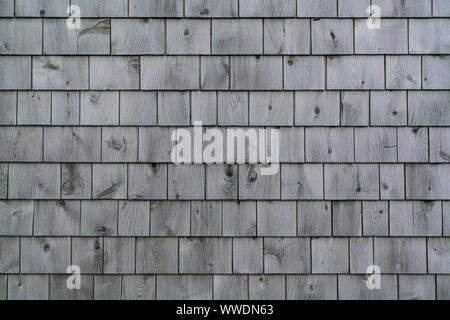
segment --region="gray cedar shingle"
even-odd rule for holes
[[[261,165],[250,165],[246,164],[239,166],[239,199],[245,200],[246,199],[268,199],[280,199],[280,172],[274,175],[264,176],[260,174],[261,170]]]
[[[214,300],[248,300],[248,276],[244,275],[213,275]]]
[[[72,92],[68,91],[64,92],[57,92],[53,92],[51,97],[52,101],[52,116],[51,114],[52,125],[78,125],[80,122],[80,92]]]
[[[281,199],[323,199],[323,164],[281,164]]]
[[[441,55],[439,56],[423,56],[423,89],[450,89],[450,77],[447,71],[450,67],[450,56]]]
[[[232,92],[222,91],[218,93],[218,124],[221,125],[235,126],[246,125],[248,124],[249,108],[248,103],[249,96],[248,92]]]
[[[306,144],[306,162],[352,162],[354,159],[354,134],[352,128],[305,128]]]
[[[0,94],[0,125],[12,125],[16,124],[17,95],[18,96],[17,92],[13,91],[2,91]]]
[[[389,234],[393,236],[409,236],[414,234],[414,224],[413,203],[410,201],[391,201],[389,207]]]
[[[366,200],[375,200],[379,198],[379,178],[378,165],[372,164],[344,164],[332,165],[325,164],[324,168],[325,188],[325,199],[336,200],[344,200],[355,199]]]
[[[149,238],[137,238],[136,243],[136,272],[139,273],[159,273],[157,274],[169,273],[173,274],[178,272],[178,253],[179,251],[177,238],[160,238],[153,237]],[[194,271],[195,274],[197,271]]]
[[[257,232],[258,236],[295,236],[297,231],[296,220],[296,201],[264,201],[257,203]]]
[[[102,273],[103,271],[103,253],[104,249],[103,244],[104,239],[101,237],[96,238],[92,237],[73,237],[72,240],[72,255],[71,264],[79,266],[83,274]]]
[[[24,162],[35,161],[42,161],[42,140],[43,130],[39,127],[9,127],[0,127],[0,161],[20,161]]]
[[[190,91],[177,91],[169,92],[159,91],[158,94],[158,124],[163,126],[166,125],[177,125],[181,126],[190,124]]]
[[[319,56],[290,56],[288,57],[284,57],[284,89],[289,90],[323,90],[325,87],[325,61],[323,57]]]
[[[111,19],[111,50],[112,54],[165,54],[165,29],[163,19]]]
[[[428,128],[408,128],[397,128],[398,138],[398,162],[428,162],[428,158],[429,148],[428,143],[429,139],[428,134]]]
[[[439,16],[446,17],[450,17],[450,7],[449,3],[445,0],[433,0],[433,16],[436,17],[441,17]]]
[[[50,124],[51,110],[51,92],[47,91],[22,91],[18,93],[18,100],[17,123],[20,125],[46,125]]]
[[[361,201],[336,201],[332,203],[333,212],[332,215],[332,224],[333,236],[362,236],[362,205]]]
[[[224,274],[231,273],[232,269],[232,241],[228,238],[181,238],[179,245],[180,258],[179,273],[215,273]]]
[[[199,57],[183,56],[154,56],[156,57],[146,56],[141,58],[141,89],[148,90],[152,90],[159,89],[163,90],[167,89],[176,90],[194,90],[199,89]]]
[[[32,77],[33,89],[38,89],[47,90],[51,89],[56,90],[85,90],[89,88],[88,73],[88,57],[84,56],[33,56],[33,66]]]
[[[282,89],[282,57],[278,56],[233,56],[231,59],[231,89],[236,90],[278,90]]]
[[[13,16],[14,14],[14,0],[0,0],[0,17]],[[6,286],[5,288],[5,298],[6,296]],[[5,280],[6,282],[6,277]]]
[[[373,0],[371,5],[376,5],[380,7],[382,17],[429,17],[431,14],[431,4],[429,0]]]
[[[190,201],[152,201],[150,211],[151,217],[150,236],[190,236]]]
[[[429,138],[430,146],[429,144],[430,152],[430,162],[450,162],[450,128],[429,128]]]
[[[366,284],[368,277],[367,275],[338,275],[338,292],[340,300],[398,300],[398,284],[396,275],[383,275],[380,276],[381,289],[369,290]]]
[[[128,195],[130,199],[164,199],[167,195],[167,165],[163,164],[130,164],[128,167],[129,180],[128,187]]]
[[[202,18],[213,17],[237,17],[238,13],[238,0],[229,0],[225,1],[221,0],[186,0],[185,3],[185,16],[190,17],[198,17]]]
[[[389,231],[389,210],[387,201],[363,201],[363,236],[387,236]]]
[[[92,169],[92,190],[94,199],[123,199],[127,197],[127,164],[93,164]]]
[[[150,222],[150,201],[119,201],[118,224],[118,236],[145,236],[149,234]]]
[[[445,165],[410,164],[412,165],[406,165],[406,199],[412,199],[429,200],[450,199],[450,184],[449,180],[450,174],[450,166],[443,164]]]
[[[342,91],[340,94],[341,98],[340,103],[340,108],[341,126],[369,126],[369,92],[363,91]]]
[[[210,20],[192,19],[166,19],[166,53],[170,55],[175,54],[209,54],[211,50],[210,45]]]
[[[450,240],[447,238],[428,238],[428,273],[439,273],[450,274]]]
[[[191,236],[201,237],[214,236],[222,236],[222,201],[191,201],[191,214],[190,218]]]
[[[22,0],[16,0],[15,3],[15,16],[40,17],[67,17],[68,15],[66,10],[69,5],[69,0],[52,0],[54,1],[46,0],[38,0],[34,1]]]
[[[156,300],[156,279],[154,275],[122,275],[122,300]]]
[[[120,94],[120,125],[155,125],[157,122],[157,92],[140,91],[122,91]]]
[[[381,199],[404,199],[405,192],[404,175],[404,169],[403,165],[399,164],[380,164],[380,193]]]
[[[294,17],[296,14],[296,0],[248,0],[244,1],[239,1],[239,13],[240,17]]]
[[[35,202],[34,213],[34,235],[39,236],[78,236],[80,231],[80,201],[71,201],[60,200],[56,201],[39,201]]]
[[[321,91],[317,91],[313,92],[295,92],[295,126],[335,126],[339,125],[339,92]]]
[[[81,91],[81,98],[80,123],[82,125],[117,125],[119,120],[119,92],[93,91]]]
[[[286,280],[284,275],[249,275],[249,300],[285,300],[285,294]]]
[[[263,54],[263,27],[261,19],[244,19],[240,20],[234,19],[212,19],[212,54]],[[206,40],[210,39],[206,36]]]
[[[293,92],[251,92],[250,95],[249,121],[251,126],[293,126],[294,104],[294,96]]]
[[[0,164],[0,199],[5,199],[7,198],[8,188],[8,164],[2,164],[4,163]]]
[[[256,229],[257,225],[256,218],[256,201],[223,201],[223,236],[244,237],[252,237],[256,236]]]
[[[440,300],[446,300],[450,299],[450,276],[448,275],[436,275],[436,282],[437,290],[436,288],[437,295],[437,299]]]
[[[191,92],[191,126],[195,122],[201,121],[203,125],[217,125],[217,93],[215,92],[193,91],[195,92]]]
[[[138,128],[132,127],[106,127],[102,129],[102,162],[136,162],[138,159]]]
[[[233,253],[232,251],[233,259],[233,273],[237,274],[254,273],[263,273],[263,238],[233,238]]]
[[[445,236],[449,236],[450,234],[450,202],[448,201],[444,201],[443,204],[443,235]]]
[[[382,273],[386,273],[417,274],[426,273],[426,243],[425,238],[375,238],[374,243],[374,264],[380,266]]]
[[[176,128],[164,127],[139,127],[139,162],[171,162],[171,155],[175,142],[171,142],[171,136],[175,129]]]
[[[218,89],[225,90],[229,88],[230,84],[230,58],[226,56],[201,56],[201,89],[206,90],[211,90]],[[194,94],[194,92],[191,93]]]
[[[338,16],[341,17],[368,17],[367,9],[369,8],[370,4],[370,0],[338,0]]]
[[[287,289],[286,287],[287,300],[337,300],[337,276],[331,275],[287,275],[286,282]]]
[[[266,274],[295,273],[309,273],[311,268],[310,253],[310,242],[309,238],[265,238],[264,243],[264,271]]]
[[[310,54],[310,25],[309,20],[305,19],[264,19],[264,54],[288,54],[292,55],[301,54]]]
[[[129,0],[129,16],[132,17],[181,17],[183,14],[183,0]]]
[[[355,162],[397,162],[397,133],[395,128],[387,128],[383,127],[377,128],[364,128],[355,128]]]
[[[92,178],[91,169],[91,164],[84,164],[66,163],[62,163],[61,166],[61,173],[62,177],[61,186],[61,197],[64,199],[91,199],[91,176]]]
[[[168,199],[203,199],[205,191],[205,167],[202,165],[180,165],[168,164]]]
[[[94,300],[121,300],[121,276],[117,275],[94,275]]]
[[[348,238],[314,238],[311,240],[312,262],[312,273],[349,273],[348,244]]]
[[[312,54],[353,54],[353,21],[349,19],[344,19],[340,20],[334,19],[312,19]]]
[[[212,299],[212,275],[162,275],[157,277],[157,300],[208,300]]]
[[[409,91],[408,108],[408,125],[413,126],[446,126],[450,121],[450,110],[448,106],[450,102],[450,92],[446,91]]]
[[[20,247],[19,237],[0,237],[0,273],[20,273],[20,250],[19,245]]]
[[[399,275],[399,300],[436,300],[436,281],[434,275]]]
[[[444,31],[450,29],[450,21],[447,19],[411,19],[409,32],[410,42],[410,53],[415,54],[413,53],[421,54],[419,53],[432,54],[450,54],[450,41]]]
[[[0,89],[31,89],[31,57],[21,56],[0,56]],[[13,77],[9,76],[12,74],[16,75]]]
[[[50,284],[49,288],[50,292],[50,300],[93,300],[94,289],[93,286],[94,282],[93,280],[93,276],[85,275],[81,276],[81,288],[76,290],[71,290],[67,288],[67,280],[69,275],[50,275]]]
[[[21,239],[21,272],[26,273],[65,273],[67,268],[70,264],[70,242],[70,238],[62,237],[55,238],[51,237],[29,237]]]
[[[355,54],[408,54],[408,48],[407,19],[381,19],[381,29],[369,29],[367,26],[367,19],[357,19],[355,22]],[[383,15],[383,9],[381,9],[381,14]]]
[[[81,19],[81,29],[71,29],[67,28],[67,19],[44,19],[43,54],[110,54],[110,19]],[[85,17],[83,11],[81,16]]]
[[[101,129],[98,127],[44,127],[44,160],[48,162],[54,162],[58,161],[65,162],[98,162],[101,158]]]
[[[298,221],[297,219],[298,226],[298,230],[297,232],[298,236],[331,236],[331,202],[327,201],[298,201]]]
[[[297,15],[300,17],[337,17],[337,0],[298,0],[297,9]]]
[[[279,138],[282,142],[279,147],[280,147],[279,162],[304,162],[305,155],[304,154],[304,128],[289,127],[279,128]],[[270,151],[270,146],[268,146],[268,147]]]
[[[418,56],[405,56],[400,55],[396,56],[386,56],[386,89],[421,89],[421,58]]]
[[[103,272],[109,274],[135,273],[135,252],[135,238],[119,237],[121,238],[104,238],[104,263]]]
[[[14,201],[10,200],[8,201],[0,201],[0,235],[10,236],[15,235],[32,235],[33,225],[33,215],[34,205],[33,201]]]
[[[6,18],[4,19],[0,19],[0,54],[14,55],[17,54],[42,54],[42,23],[41,19],[20,19]]]
[[[370,120],[372,126],[403,126],[407,124],[407,93],[404,91],[372,91],[370,93],[371,109]],[[415,99],[411,95],[409,99]],[[412,95],[412,92],[408,93]]]
[[[94,201],[81,201],[81,236],[117,236],[117,225],[118,205],[117,201],[99,200]]]
[[[350,273],[355,274],[366,274],[369,266],[373,265],[373,239],[369,237],[354,237],[349,239]]]
[[[10,199],[57,199],[60,195],[60,164],[38,163],[31,164],[15,163],[11,163],[9,166],[9,171],[8,190]]]
[[[49,296],[49,275],[9,275],[8,278],[8,293],[7,291],[8,300],[48,300]]]
[[[135,89],[139,89],[140,83],[140,57],[132,56],[127,57],[90,57],[90,88],[96,90]]]
[[[334,56],[332,57],[327,57],[327,89],[331,89],[366,90],[370,89],[374,90],[379,89],[384,89],[384,56]]]
[[[80,7],[82,17],[122,17],[127,16],[127,10],[128,0],[73,0],[70,5],[76,5]]]

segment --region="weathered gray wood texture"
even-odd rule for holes
[[[0,0],[0,299],[96,300],[233,299],[345,300],[450,299],[450,63],[450,0]],[[81,267],[81,290],[69,290],[66,284],[69,265]],[[368,290],[370,265],[381,267],[381,290]],[[70,15],[68,5],[80,7],[81,21]],[[244,142],[242,150],[227,140],[228,129],[234,130],[233,143]],[[182,143],[187,147],[181,152],[175,148]],[[191,152],[192,162],[181,158]],[[377,7],[382,18],[377,28]],[[245,162],[236,156],[243,151]],[[272,139],[278,132],[279,144]]]

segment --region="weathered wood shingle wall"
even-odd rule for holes
[[[450,0],[5,0],[0,0],[0,299],[450,299],[450,46]],[[171,162],[171,133],[175,128],[192,126],[196,120],[223,131],[226,127],[280,127],[280,171],[272,176],[257,175],[259,165],[190,164],[177,166]],[[364,283],[369,265],[381,267],[381,290],[369,290]],[[67,266],[78,265],[82,273],[81,290],[67,290]],[[68,5],[81,7],[81,29],[67,28]],[[380,29],[368,29],[368,6],[378,5],[382,17]]]

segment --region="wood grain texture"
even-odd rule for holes
[[[312,19],[312,54],[353,54],[353,20],[319,19]]]
[[[281,164],[281,199],[302,199],[315,200],[323,198],[323,164]]]
[[[249,112],[249,94],[246,92],[228,92],[224,91],[218,93],[218,124],[221,125],[235,126],[246,125],[248,124]]]
[[[449,136],[450,132],[449,128],[429,128],[429,138],[430,162],[446,162],[450,161],[450,151]]]
[[[71,201],[59,200],[57,201],[39,201],[35,203],[34,210],[34,235],[41,236],[41,235],[50,236],[75,236],[79,235],[80,227],[80,212],[81,206],[80,201]]]
[[[190,215],[191,236],[222,236],[222,201],[192,201],[191,204],[191,217]]]
[[[37,125],[39,124],[46,125],[50,124],[51,104],[51,92],[30,91],[28,92],[18,92],[18,106],[17,123],[24,125]]]
[[[122,300],[155,300],[156,296],[156,283],[155,276],[151,275],[122,275]]]
[[[295,236],[297,227],[296,224],[296,201],[265,201],[257,203],[257,224],[258,228],[257,233],[258,236]]]
[[[249,115],[249,124],[255,126],[293,126],[294,104],[294,94],[291,92],[250,92]]]
[[[208,300],[212,299],[212,275],[162,275],[157,277],[157,300]]]
[[[201,59],[201,89],[206,90],[227,90],[230,86],[230,58],[226,56],[202,56]]]
[[[16,118],[17,96],[17,92],[13,91],[2,91],[0,94],[0,125],[12,125],[16,124]]]
[[[348,238],[313,238],[311,241],[312,263],[312,273],[349,273],[348,246]]]
[[[427,128],[397,128],[398,140],[398,162],[428,162],[429,147],[428,143],[429,139],[428,130]]]
[[[258,273],[262,273],[263,271],[264,256],[263,249],[263,238],[235,238],[231,241],[233,241],[233,274]]]
[[[49,277],[48,275],[9,275],[8,278],[8,290],[7,294],[9,300],[48,300],[49,296],[49,291],[48,287]]]
[[[232,267],[232,250],[231,239],[223,238],[180,238],[180,261],[179,272],[191,274],[194,273],[213,273],[226,274],[231,273]]]
[[[23,162],[42,161],[42,140],[43,130],[39,127],[12,127],[9,126],[5,127],[0,127],[0,148],[2,151],[0,154],[0,161],[21,161]]]
[[[165,162],[171,162],[171,153],[176,143],[171,141],[171,135],[175,128],[169,127],[139,127],[139,162],[146,162],[156,163]]]
[[[117,201],[99,200],[95,201],[83,201],[81,204],[81,236],[113,236],[117,235],[117,225],[118,205]]]
[[[404,166],[401,164],[380,164],[380,193],[381,199],[403,199],[405,196],[405,186],[404,181],[405,177]]]
[[[297,16],[302,17],[337,17],[337,2],[334,0],[297,0]]]
[[[428,273],[441,273],[446,274],[450,273],[449,263],[450,259],[450,243],[448,238],[430,238],[428,242]]]
[[[271,56],[266,56],[262,57],[258,56],[235,56],[231,58],[231,89],[236,90],[278,90],[282,89],[282,61],[281,57]]]
[[[0,56],[0,89],[4,90],[19,89],[31,89],[31,58],[24,56]],[[18,75],[14,77],[10,77],[11,73],[12,74]]]
[[[118,224],[118,236],[145,236],[149,234],[150,222],[150,202],[146,201],[119,201]]]
[[[197,19],[186,19],[180,20],[170,19],[166,21],[166,54],[209,54],[211,50],[210,45],[210,21]]]
[[[260,175],[260,171],[261,165],[239,165],[239,199],[246,199],[250,200],[257,199],[280,199],[280,172],[274,175],[270,176],[266,176]]]
[[[335,126],[339,125],[339,94],[336,92],[323,91],[307,92],[295,92],[295,126]]]
[[[98,199],[123,199],[127,198],[127,168],[126,164],[93,164],[92,169],[93,178],[92,179],[92,186],[93,198]]]
[[[67,268],[70,264],[70,238],[66,237],[61,237],[57,238],[51,237],[34,237],[32,238],[25,238],[21,240],[21,272],[26,273],[65,273]]]
[[[369,93],[362,91],[341,91],[340,111],[341,115],[341,126],[368,126],[369,122]]]
[[[397,155],[398,153],[400,158],[403,150],[397,146],[397,132],[395,128],[381,128],[354,128],[355,140],[355,158],[356,162],[397,162]]]
[[[33,201],[14,201],[10,200],[8,201],[0,201],[0,235],[4,236],[23,235],[32,235],[33,223],[33,217],[34,205]]]
[[[91,199],[91,181],[92,173],[91,175],[92,168],[90,164],[63,163],[61,166],[61,173],[62,177],[61,184],[61,197],[64,199]]]
[[[214,19],[212,22],[212,54],[263,54],[263,32],[262,21],[258,19],[244,19],[240,20],[232,19]]]
[[[157,95],[155,92],[141,91],[124,91],[120,93],[120,125],[155,125],[157,122]]]
[[[264,245],[264,272],[267,274],[278,274],[282,273],[286,274],[295,273],[309,273],[311,267],[310,254],[310,243],[309,238],[265,238]]]
[[[136,243],[136,273],[153,274],[163,274],[167,273],[171,274],[178,273],[178,238],[161,238],[153,237],[151,238],[137,238]]]
[[[2,164],[4,163],[0,164],[0,199],[6,199],[8,194],[8,164]]]
[[[51,117],[53,125],[78,125],[80,122],[80,96],[79,92],[72,92],[69,91],[65,92],[52,92],[52,113]]]
[[[412,19],[410,22],[410,29],[409,33],[410,39],[410,53],[442,54],[446,54],[450,53],[450,42],[442,31],[450,27],[448,19],[440,19],[426,20]],[[435,6],[439,4],[434,4]]]
[[[331,236],[331,210],[332,210],[330,201],[298,201],[298,236]]]
[[[19,54],[42,54],[42,44],[41,40],[42,36],[42,21],[39,19],[12,19],[6,18],[0,20],[0,54],[6,54],[10,55]]]
[[[325,61],[323,57],[319,56],[289,56],[284,58],[284,89],[289,90],[323,90],[325,87]]]
[[[146,1],[138,0],[129,0],[129,16],[134,17],[181,17],[183,14],[183,0],[144,0]]]
[[[50,275],[50,288],[49,286],[50,294],[49,300],[93,300],[94,290],[93,286],[94,282],[93,276],[89,275],[83,275],[81,278],[81,288],[78,290],[69,290],[67,287],[67,275]]]
[[[369,29],[367,26],[367,19],[357,19],[355,22],[355,54],[408,54],[408,42],[407,19],[382,19],[382,27],[379,29]],[[381,14],[384,14],[383,9]]]
[[[362,236],[362,205],[360,201],[336,201],[332,203],[333,212],[332,217],[333,236]]]
[[[11,199],[55,199],[59,198],[60,192],[60,164],[54,164],[45,163],[24,164],[15,163],[9,165],[9,179],[8,183],[9,197]]]
[[[337,277],[332,275],[288,275],[286,281],[287,300],[337,300]]]
[[[102,237],[78,237],[72,239],[72,256],[71,261],[74,265],[78,265],[84,274],[101,273],[103,272],[103,253],[104,247],[103,243],[104,241]]]
[[[15,3],[15,12],[16,16],[45,17],[64,17],[68,16],[66,10],[69,5],[69,0],[55,0],[57,1],[42,0],[32,1],[32,2],[25,0],[17,0]]]
[[[202,165],[178,165],[168,164],[168,199],[203,199],[205,190],[205,167]]]
[[[448,124],[450,120],[450,113],[447,107],[450,100],[450,93],[446,91],[436,91],[432,92],[426,91],[421,91],[419,92],[413,91],[409,92],[408,107],[408,125],[413,126],[444,126]]]
[[[435,275],[399,275],[399,300],[436,300],[436,290]]]
[[[286,281],[284,275],[249,275],[249,300],[284,300],[286,295],[285,294]]]
[[[442,56],[425,56],[423,59],[423,75],[422,73],[423,81],[423,89],[450,89],[450,76],[443,70],[447,70],[450,66],[450,56],[440,55]]]
[[[122,238],[104,238],[104,263],[103,272],[106,274],[125,274],[134,273],[135,271],[136,252],[135,248],[135,238],[120,237]]]
[[[411,0],[400,1],[390,0],[375,0],[371,3],[378,6],[383,9],[383,17],[427,17],[431,15],[431,3],[427,0],[417,0],[419,1]]]
[[[213,275],[214,300],[248,300],[248,277],[245,275]]]
[[[350,266],[350,273],[355,274],[359,273],[362,274],[367,274],[367,268],[373,264],[373,239],[368,237],[356,237],[354,238],[350,238],[349,242]]]
[[[127,16],[127,6],[128,2],[125,0],[93,0],[95,1],[87,0],[75,0],[70,4],[79,6],[82,12],[83,17],[120,17]]]
[[[226,165],[208,165],[206,168],[206,199],[237,199],[238,179],[238,167],[235,165],[228,164]]]
[[[371,124],[373,126],[405,126],[408,122],[407,118],[408,114],[407,109],[407,95],[405,91],[372,91],[370,94],[370,99],[371,103],[370,107],[371,113],[370,112]],[[412,95],[409,99],[415,99]]]
[[[239,12],[241,17],[294,17],[296,14],[296,5],[295,0],[246,0],[248,1],[239,2]]]
[[[368,15],[366,11],[370,4],[370,0],[338,0],[338,16],[341,17],[367,17]]]
[[[352,162],[354,159],[354,136],[352,128],[305,128],[306,144],[306,162]]]
[[[389,207],[388,202],[384,201],[363,201],[363,236],[387,236],[389,231]]]
[[[406,198],[409,199],[432,200],[447,199],[450,197],[449,192],[450,188],[448,180],[450,173],[450,168],[445,165],[428,165],[425,164],[421,165],[406,165]]]
[[[129,89],[139,89],[140,83],[140,57],[135,56],[121,57],[113,56],[115,57],[90,57],[90,88],[94,90],[106,90]]]
[[[238,17],[238,0],[231,0],[227,1],[217,0],[186,0],[185,3],[185,15],[188,17],[199,17],[203,18],[212,17]]]
[[[397,300],[398,296],[397,275],[386,275],[382,274],[380,278],[381,282],[381,286],[380,290],[369,290],[365,283],[368,279],[367,275],[338,275],[338,292],[340,300]]]
[[[257,224],[256,219],[256,201],[223,201],[223,236],[228,236],[241,237],[249,236],[253,237],[256,236],[256,228]]]
[[[117,128],[102,128],[102,162],[136,162],[138,159],[138,128],[132,127],[123,127]]]
[[[0,237],[0,272],[5,274],[12,273],[16,273],[20,272],[20,247],[19,237]]]
[[[190,236],[190,201],[151,201],[151,223],[150,236]]]
[[[217,92],[209,92],[197,91],[195,92],[191,92],[191,125],[197,121],[201,121],[203,125],[217,125]],[[202,89],[204,86],[202,81],[202,83]],[[205,82],[209,82],[209,80]],[[202,69],[203,71],[203,64]]]
[[[416,56],[386,56],[386,89],[420,89],[421,85],[421,66],[420,57]]]
[[[121,275],[94,275],[94,300],[121,300]]]
[[[291,55],[304,54],[310,54],[310,22],[306,19],[266,19],[264,22],[264,54],[287,54]]]
[[[163,125],[190,125],[190,93],[186,91],[164,92],[160,91],[162,92],[158,92],[158,124]]]

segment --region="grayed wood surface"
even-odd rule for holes
[[[229,299],[349,300],[450,299],[450,43],[450,1],[441,0],[0,0],[0,299],[77,300]],[[237,135],[247,135],[243,162],[226,139],[229,128]],[[68,266],[80,266],[81,290],[67,289]],[[368,290],[370,264],[381,268],[381,290]],[[176,163],[186,151],[178,152],[174,147],[183,141],[195,159]],[[202,143],[174,133],[177,128],[191,134],[201,132]],[[69,19],[68,5],[80,7],[80,26],[75,16]],[[211,150],[223,134],[224,150]],[[233,151],[234,161],[221,161],[220,157]],[[197,161],[203,151],[216,159]],[[279,150],[272,140],[279,129]],[[264,175],[269,161],[274,174]],[[382,19],[377,29],[377,6]],[[260,153],[253,162],[251,149]]]

